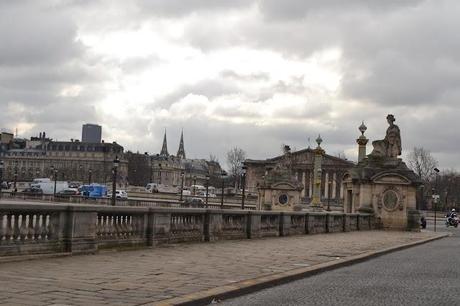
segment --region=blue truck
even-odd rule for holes
[[[79,189],[81,196],[89,198],[103,198],[107,197],[107,187],[104,185],[98,184],[92,183],[94,184],[80,186]]]

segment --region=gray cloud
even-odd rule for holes
[[[55,130],[55,138],[78,137],[81,122],[104,120],[110,124],[108,136],[115,135],[117,126],[128,126],[136,137],[126,137],[125,148],[144,151],[160,150],[163,127],[167,127],[172,151],[176,150],[174,141],[178,139],[181,125],[185,128],[187,150],[191,156],[206,157],[211,152],[222,157],[231,146],[239,145],[253,158],[265,158],[279,153],[280,144],[286,143],[299,149],[306,146],[308,136],[313,140],[321,132],[327,150],[331,152],[354,148],[360,122],[364,119],[369,128],[368,137],[373,140],[382,138],[386,128],[385,115],[394,112],[403,135],[403,146],[406,151],[414,146],[424,146],[442,159],[441,164],[460,167],[455,157],[458,150],[457,138],[460,90],[460,35],[459,4],[452,0],[369,1],[361,0],[212,1],[190,0],[116,2],[103,0],[93,1],[68,1],[55,2],[19,1],[0,2],[0,119],[2,124],[13,128],[18,121],[36,124],[36,130]],[[271,63],[267,63],[267,71],[242,71],[230,66],[215,75],[192,82],[179,84],[169,92],[157,91],[154,96],[162,96],[146,107],[146,111],[156,114],[191,94],[206,96],[212,104],[220,98],[237,97],[259,108],[245,110],[216,106],[215,113],[219,119],[198,115],[191,118],[158,118],[154,120],[130,118],[127,124],[112,118],[102,118],[96,107],[108,94],[104,81],[134,75],[163,64],[161,54],[119,59],[95,58],[78,39],[82,31],[106,34],[113,30],[135,30],[159,21],[167,30],[170,20],[183,22],[183,34],[173,39],[174,44],[194,48],[204,56],[213,55],[225,48],[239,48],[273,52],[284,58],[301,61],[325,50],[336,49],[342,51],[338,69],[343,73],[337,97],[322,96],[304,84],[303,74],[276,82],[270,73]],[[277,115],[284,122],[277,124],[251,123],[270,102],[279,94],[288,94],[301,98],[305,103],[279,109]],[[62,89],[75,85],[82,87],[78,96],[61,96]],[[244,118],[244,122],[220,121],[225,119]],[[117,69],[118,76],[109,75],[110,69]],[[229,16],[240,17],[234,22],[227,22]]]

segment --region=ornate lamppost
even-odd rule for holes
[[[185,174],[183,169],[180,174],[181,178],[181,182],[180,197],[180,201],[184,200],[183,199],[183,194],[184,182],[184,178]]]
[[[88,185],[91,185],[92,177],[92,170],[90,167],[88,175]]]
[[[209,189],[209,182],[210,178],[209,174],[206,174],[206,193],[205,204],[205,208],[208,208],[208,201],[209,193],[208,195]]]
[[[15,164],[14,169],[14,179],[13,192],[16,193],[17,191],[17,186],[18,170],[18,162],[17,160],[13,163]]]
[[[3,175],[4,163],[2,159],[0,162],[0,199],[2,196],[3,180]]]
[[[221,209],[225,208],[224,207],[224,193],[225,181],[225,177],[227,174],[225,170],[222,170],[221,175],[222,180],[221,193]]]
[[[437,168],[432,169],[435,171],[435,191],[433,195],[434,211],[434,230],[436,233],[436,228],[437,218],[436,216],[438,199],[439,199],[438,190],[438,173],[441,171]]]
[[[53,166],[51,166],[51,170],[53,174],[54,182],[54,187],[53,196],[56,196],[57,180],[57,176],[58,172],[57,168],[56,168]]]
[[[159,185],[163,184],[162,183],[162,178],[161,174],[162,166],[160,162],[159,167]]]
[[[195,174],[193,177],[193,193],[194,197],[196,193],[196,180],[197,178]]]
[[[246,180],[247,166],[245,165],[243,165],[242,170],[242,196],[241,209],[244,210],[245,208],[245,192]]]
[[[112,171],[113,175],[112,182],[112,199],[111,203],[113,207],[114,206],[116,205],[116,185],[117,175],[117,171],[120,161],[118,158],[118,156],[116,156],[113,162],[113,167]]]

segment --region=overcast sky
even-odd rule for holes
[[[327,153],[332,154],[344,151],[349,159],[356,160],[358,127],[364,119],[368,129],[367,136],[372,140],[383,139],[387,125],[385,115],[393,113],[402,133],[403,156],[414,146],[426,147],[440,162],[440,168],[460,168],[459,149],[460,109],[460,0],[409,1],[387,0],[282,0],[253,1],[247,0],[132,0],[128,1],[98,0],[5,1],[0,1],[0,127],[19,132],[19,136],[28,137],[43,131],[57,140],[80,139],[82,123],[97,123],[103,125],[103,138],[107,141],[117,141],[128,150],[155,153],[160,152],[163,133],[166,127],[170,153],[177,153],[180,131],[184,129],[185,145],[187,156],[208,158],[212,153],[225,163],[225,152],[236,145],[245,150],[249,158],[267,158],[280,154],[282,144],[288,144],[294,149],[306,148],[321,133]]]

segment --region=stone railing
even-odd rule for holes
[[[62,197],[50,195],[38,195],[21,193],[19,192],[14,194],[10,192],[3,191],[1,195],[1,199],[10,200],[17,200],[37,202],[56,202],[74,204],[84,204],[107,205],[111,205],[111,198],[89,198],[81,196],[72,196]],[[203,204],[189,204],[185,201],[179,201],[176,195],[176,199],[168,199],[148,198],[142,199],[138,198],[120,199],[116,199],[116,206],[152,207],[179,208],[199,207],[204,208],[205,204],[203,199]],[[241,203],[236,203],[227,199],[226,198],[223,207],[225,209],[241,209]],[[208,208],[220,209],[221,206],[220,202],[212,201],[214,202],[208,201]],[[245,210],[255,210],[255,204],[249,204],[245,203]],[[184,197],[185,200],[188,197]]]
[[[5,204],[0,204],[0,256],[48,253],[95,253],[98,249],[154,246],[168,243],[213,241],[229,239],[251,239],[263,237],[269,237],[353,231],[375,229],[374,216],[366,214],[352,214],[317,212],[277,212],[209,209],[128,207],[116,207],[96,205],[66,204]]]

